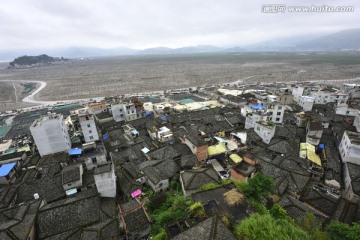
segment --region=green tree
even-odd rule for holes
[[[161,229],[160,229],[159,233],[153,237],[152,236],[152,240],[165,240],[169,239],[165,230],[163,228]]]
[[[185,217],[186,215],[186,209],[190,206],[191,202],[187,200],[184,196],[178,195],[174,195],[172,196],[168,196],[168,198],[164,204],[159,208],[150,213],[152,220],[153,218],[152,231],[152,236],[154,236],[158,234],[162,227],[168,223],[172,221],[179,220]]]
[[[321,224],[317,219],[315,215],[309,212],[307,212],[296,220],[297,225],[301,228],[306,232],[307,232],[311,240],[325,240],[329,239],[329,237],[326,233],[322,231]]]
[[[238,239],[251,240],[256,239],[267,240],[271,240],[275,239],[280,240],[296,239],[307,240],[309,239],[308,234],[295,224],[287,219],[277,219],[273,217],[269,214],[261,215],[256,213],[252,215],[248,218],[242,221],[235,226],[235,234]]]
[[[270,210],[269,213],[270,211],[271,216],[277,219],[282,219],[287,217],[287,213],[285,209],[280,205],[278,204],[274,204]]]
[[[354,223],[352,227],[346,224],[336,221],[332,221],[326,228],[325,230],[328,234],[331,240],[356,240],[360,239],[360,224],[358,223]]]
[[[275,191],[275,184],[273,180],[270,176],[268,176],[258,173],[254,178],[250,178],[247,185],[242,186],[242,191],[245,195],[247,198],[251,198],[259,202],[262,198],[274,193]]]
[[[200,202],[196,202],[190,206],[189,209],[191,215],[196,218],[203,217],[206,215],[205,212],[205,210],[203,204]]]

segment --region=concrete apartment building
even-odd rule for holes
[[[71,142],[67,127],[64,123],[63,115],[59,114],[53,114],[49,113],[48,115],[34,121],[30,128],[31,133],[40,155],[43,156],[60,152],[67,151],[71,148]]]
[[[302,107],[304,111],[310,111],[312,110],[315,99],[313,97],[307,96],[300,96],[298,101],[298,105]]]
[[[349,200],[356,201],[360,201],[359,183],[360,161],[360,133],[354,132],[345,131],[341,142],[339,146],[339,150],[342,160],[344,164],[343,173],[344,173],[345,191],[346,196]]]
[[[343,162],[349,162],[355,164],[360,165],[360,133],[355,132],[345,131],[342,138],[341,142],[339,146],[339,151]]]
[[[267,144],[269,144],[272,138],[274,137],[275,133],[276,125],[272,123],[263,121],[255,123],[254,129],[255,133],[256,133],[261,137],[263,142]]]
[[[116,178],[113,165],[112,163],[108,163],[106,164],[97,166],[94,171],[94,177],[97,189],[100,194],[101,197],[115,197],[116,195]]]
[[[111,106],[111,110],[113,117],[116,122],[126,121],[130,121],[145,117],[146,116],[146,112],[142,110],[138,110],[135,108],[135,104],[130,102],[126,102],[128,103],[124,103],[116,104]]]
[[[90,142],[97,141],[99,140],[99,136],[97,130],[95,122],[94,115],[84,108],[77,111],[78,115],[79,121],[84,138],[86,143]]]
[[[292,90],[292,94],[294,97],[294,101],[298,103],[300,97],[303,96],[304,91],[304,87],[296,86],[298,87],[294,87]]]
[[[272,122],[277,123],[283,123],[283,120],[285,111],[285,107],[281,105],[275,105],[273,110],[272,117]]]
[[[347,94],[338,93],[333,91],[312,91],[311,93],[310,91],[310,96],[314,98],[314,102],[317,104],[322,104],[333,103],[337,102],[338,103],[346,103],[349,97],[349,95]]]
[[[353,126],[355,126],[358,133],[359,131],[360,133],[360,112],[358,112],[354,120]]]

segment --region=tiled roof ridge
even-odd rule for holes
[[[215,214],[212,218],[210,233],[210,240],[214,240],[216,239],[217,231],[217,227],[218,219],[216,215]]]

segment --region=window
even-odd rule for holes
[[[278,106],[278,110],[281,110],[282,108],[282,106]],[[285,98],[285,100],[286,100],[286,99]]]
[[[93,136],[89,136],[89,139],[92,140],[93,140]]]
[[[90,128],[90,124],[87,124],[87,127]]]
[[[85,120],[89,120],[89,117],[88,116],[84,117],[87,119]]]
[[[92,133],[92,130],[89,130],[89,133]]]
[[[280,118],[276,118],[276,121],[280,121]]]
[[[97,162],[97,161],[96,157],[94,157],[93,156],[92,161],[95,165]]]
[[[257,125],[257,130],[260,131],[260,127],[258,126]]]
[[[120,117],[123,117],[123,114],[120,114]]]
[[[277,112],[277,115],[280,116],[281,114],[281,112]]]

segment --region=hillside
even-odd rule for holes
[[[18,67],[31,66],[37,65],[38,66],[51,64],[57,62],[61,62],[66,61],[69,59],[61,58],[56,58],[43,54],[42,55],[36,56],[23,56],[13,59],[15,60],[9,63],[9,64],[14,67]]]

